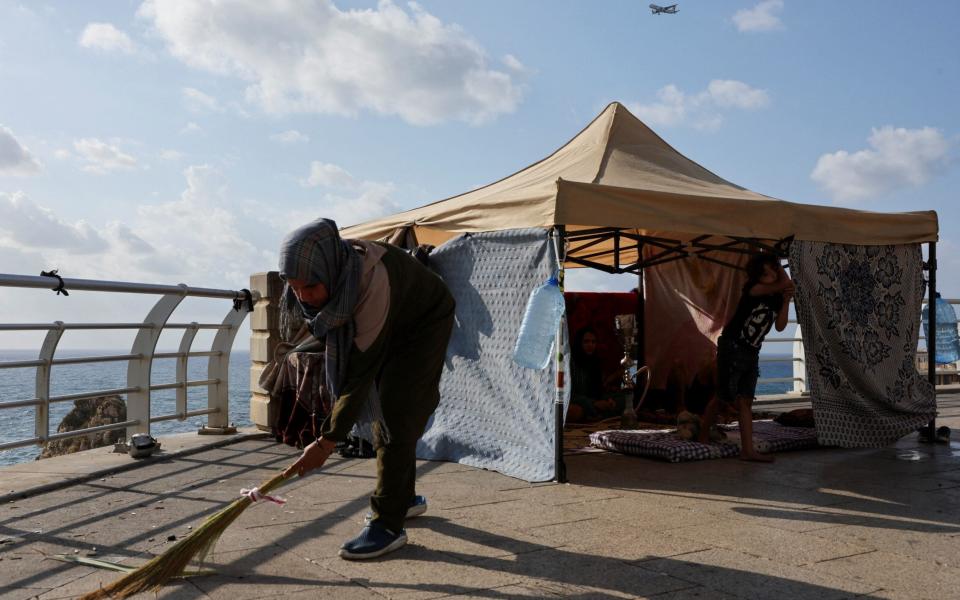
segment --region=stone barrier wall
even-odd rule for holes
[[[258,385],[259,376],[273,356],[280,339],[278,302],[284,286],[276,271],[252,274],[250,281],[250,289],[260,293],[260,300],[255,304],[251,319],[250,356],[251,361],[250,382],[251,399],[250,414],[251,420],[259,429],[269,431],[275,415],[276,407],[272,404],[269,393]]]

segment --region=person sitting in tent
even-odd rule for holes
[[[740,458],[745,460],[771,462],[773,457],[758,453],[754,448],[752,436],[752,407],[759,370],[759,350],[766,335],[775,324],[777,331],[783,331],[787,323],[790,302],[794,292],[794,285],[775,255],[763,253],[752,256],[746,267],[748,277],[735,313],[723,330],[718,342],[717,359],[717,396],[709,402],[703,416],[699,433],[699,442],[707,442],[712,428],[716,422],[720,401],[738,407],[741,444]]]
[[[577,332],[572,350],[571,371],[571,398],[566,419],[571,422],[585,422],[620,415],[624,410],[623,397],[610,393],[621,377],[621,373],[617,371],[604,376],[600,359],[597,353],[597,334],[591,327],[584,327]]]
[[[407,541],[403,520],[426,512],[426,499],[415,494],[415,447],[439,401],[439,385],[443,363],[454,320],[455,302],[444,281],[414,258],[391,244],[340,239],[336,224],[330,219],[319,219],[290,233],[282,243],[280,254],[280,274],[316,337],[325,339],[326,384],[335,403],[323,423],[319,439],[309,445],[285,474],[302,476],[324,464],[338,442],[345,440],[355,423],[372,423],[378,466],[376,488],[370,502],[369,521],[358,536],[342,545],[339,556],[348,559],[371,559],[402,547]],[[375,382],[378,395],[370,396]]]

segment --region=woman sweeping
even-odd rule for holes
[[[377,459],[377,486],[371,498],[369,521],[358,536],[342,544],[340,556],[347,559],[374,558],[402,547],[408,541],[403,527],[405,518],[424,514],[427,499],[415,495],[415,447],[439,401],[439,382],[454,318],[455,301],[442,280],[417,260],[396,247],[382,243],[341,239],[334,221],[322,218],[288,234],[280,249],[280,276],[286,281],[315,336],[325,340],[327,385],[335,401],[331,412],[322,425],[320,438],[306,447],[298,460],[284,474],[301,476],[323,465],[339,441],[344,441],[356,422],[372,422]],[[378,399],[371,400],[371,387],[376,386]]]

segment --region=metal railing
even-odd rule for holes
[[[802,333],[798,323],[794,318],[787,322],[791,325],[797,325],[794,335],[790,337],[769,337],[765,339],[765,343],[793,343],[791,357],[777,358],[760,357],[760,363],[772,363],[793,362],[793,372],[792,377],[766,378],[758,379],[758,384],[769,383],[793,383],[793,388],[788,393],[801,395],[807,393],[808,389],[807,384],[805,355],[802,340]],[[960,305],[960,299],[945,299],[946,301],[955,306]],[[921,331],[918,341],[926,341],[926,335]],[[927,305],[928,300],[924,299],[922,304]]]
[[[0,331],[47,331],[37,359],[0,362],[0,369],[36,368],[35,397],[0,402],[0,410],[35,406],[34,437],[0,444],[0,451],[111,430],[126,429],[127,438],[136,433],[150,433],[150,423],[207,415],[209,428],[226,430],[229,424],[229,392],[228,383],[230,351],[237,331],[258,298],[258,294],[242,291],[189,287],[183,284],[166,285],[4,274],[0,274],[0,286],[49,290],[61,287],[71,291],[86,291],[149,294],[161,296],[140,323],[67,323],[60,321],[49,323],[0,324]],[[50,404],[119,394],[126,394],[127,418],[122,422],[57,433],[50,433]],[[51,367],[58,365],[115,362],[128,362],[126,387],[54,396],[50,394]],[[128,354],[56,358],[57,347],[64,332],[69,330],[137,330],[136,336]],[[185,297],[218,298],[231,300],[233,304],[221,323],[168,323],[169,318]],[[154,359],[177,358],[176,382],[151,385],[151,375]],[[151,391],[176,389],[175,413],[151,416]],[[163,330],[183,330],[178,352],[157,352],[156,347]],[[207,386],[207,409],[187,410],[188,388]],[[208,357],[206,379],[189,381],[187,373],[188,360],[193,357]],[[199,329],[210,329],[216,331],[209,351],[190,351]]]

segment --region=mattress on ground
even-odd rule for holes
[[[735,426],[720,426],[728,435],[728,441],[721,443],[702,443],[684,440],[678,437],[674,430],[611,430],[595,432],[589,435],[592,446],[621,453],[661,459],[672,463],[739,456],[739,428]],[[754,447],[761,453],[777,452],[817,446],[816,430],[812,428],[786,427],[772,421],[754,421]]]

